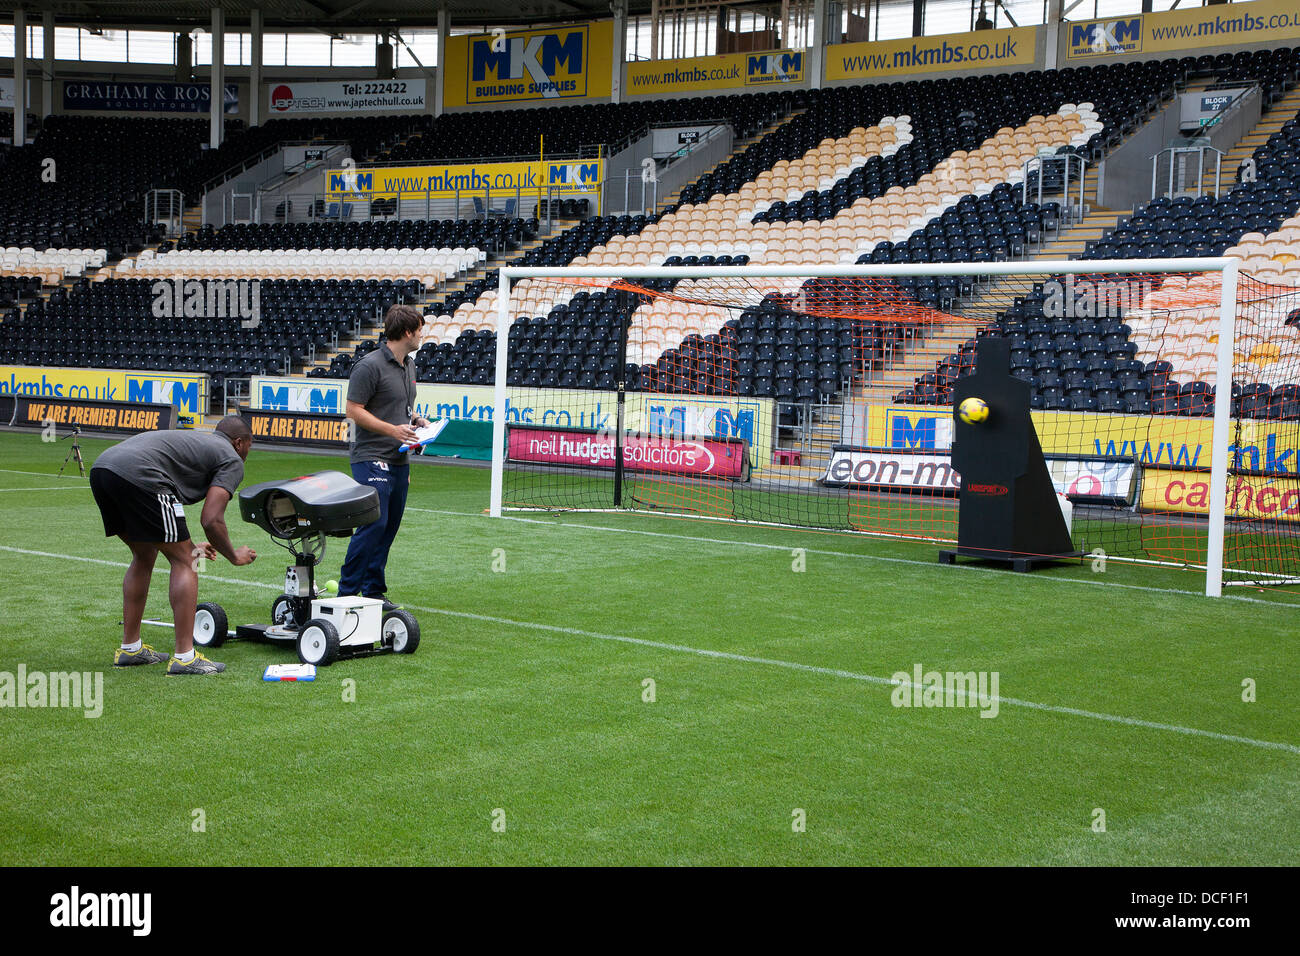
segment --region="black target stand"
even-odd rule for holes
[[[1030,384],[1010,374],[1010,349],[1007,339],[989,337],[978,340],[975,374],[959,379],[953,389],[954,437],[951,462],[961,477],[957,549],[939,551],[939,562],[952,565],[958,556],[1007,563],[1016,571],[1029,571],[1038,565],[1082,557],[1074,548],[1030,414]],[[986,421],[968,425],[956,413],[964,399],[981,398],[990,409]]]

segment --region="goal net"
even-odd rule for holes
[[[1265,276],[1238,274],[1234,260],[1200,260],[756,267],[732,264],[653,268],[502,269],[494,307],[498,317],[492,514],[508,510],[616,510],[844,531],[947,544],[956,542],[960,479],[951,465],[953,384],[974,370],[976,342],[987,335],[1008,339],[1011,374],[1029,382],[1033,421],[1079,552],[1205,571],[1207,593],[1219,593],[1220,582],[1299,587],[1300,449],[1300,291]],[[1221,373],[1231,384],[1219,401]]]

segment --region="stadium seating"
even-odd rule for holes
[[[495,252],[507,252],[536,237],[540,227],[536,219],[491,219],[487,220],[408,220],[250,224],[235,224],[216,229],[206,226],[177,240],[174,248],[180,251],[201,250],[316,249],[362,249],[475,248]]]
[[[255,323],[238,314],[203,318],[159,314],[156,280],[137,278],[92,282],[83,277],[70,289],[54,289],[48,301],[36,299],[21,316],[12,307],[0,325],[0,363],[204,372],[213,376],[218,393],[224,377],[271,373],[283,374],[315,356],[317,350],[337,348],[340,336],[358,334],[364,322],[376,322],[391,304],[418,302],[421,291],[417,281],[313,279],[273,279],[259,283]],[[209,294],[209,283],[204,283],[205,300]]]
[[[352,156],[358,160],[377,158],[419,128],[425,118],[420,116],[384,116],[271,118],[258,127],[246,128],[239,124],[228,123],[225,139],[219,149],[207,151],[184,171],[184,175],[172,185],[182,189],[191,204],[198,202],[204,190],[213,188],[251,166],[264,154],[287,142],[342,142],[350,144]]]
[[[134,215],[144,187],[180,184],[191,201],[205,183],[242,168],[285,140],[348,141],[354,154],[404,162],[533,154],[544,126],[547,155],[618,142],[656,122],[729,121],[742,138],[796,111],[772,133],[687,187],[661,216],[592,217],[515,259],[519,264],[629,266],[666,264],[989,261],[1023,257],[1061,225],[1062,206],[1021,201],[1027,160],[1073,152],[1094,161],[1146,118],[1190,74],[1216,73],[1224,82],[1250,75],[1281,91],[1295,81],[1295,52],[1210,59],[1153,60],[1039,72],[957,77],[860,86],[494,112],[489,125],[476,113],[349,119],[272,119],[256,130],[230,124],[223,148],[203,153],[204,121],[51,118],[40,135],[63,156],[91,137],[113,143],[104,161],[123,170],[111,184],[131,200],[109,201],[79,180],[47,219],[13,187],[0,194],[0,216],[20,257],[0,259],[0,273],[52,282],[123,259],[113,271],[97,278],[28,311],[58,322],[109,302],[139,317],[143,288],[159,277],[258,278],[267,283],[263,302],[278,321],[329,277],[386,276],[412,301],[442,280],[518,248],[540,231],[535,219],[316,221],[206,228],[153,251],[139,248],[161,237]],[[797,307],[798,283],[779,285],[743,302],[705,281],[658,285],[696,303],[611,290],[565,291],[523,281],[512,294],[511,381],[569,387],[609,387],[608,351],[625,327],[632,346],[630,380],[645,387],[736,391],[806,402],[834,394],[905,341],[909,331],[897,323],[860,324],[857,343],[844,316],[814,316]],[[1294,269],[1282,221],[1296,209],[1290,186],[1273,176],[1241,187],[1210,215],[1203,202],[1188,235],[1163,231],[1165,211],[1155,203],[1089,251],[1099,259],[1152,237],[1173,246],[1228,247],[1239,239],[1244,256],[1267,256],[1279,278]],[[419,363],[422,380],[471,382],[483,376],[484,342],[496,323],[496,273],[487,273],[442,296],[428,311]],[[938,311],[955,307],[973,289],[968,277],[844,284],[837,296],[885,297]],[[1122,411],[1126,391],[1100,377],[1087,395],[1035,367],[1047,398]],[[1117,352],[1102,361],[1149,362],[1138,324],[1097,335]],[[1291,125],[1256,156],[1271,172],[1290,173],[1298,144]],[[962,347],[911,395],[941,400],[970,354]],[[273,361],[297,362],[307,350],[288,328],[283,348],[266,348]],[[351,298],[330,305],[372,317],[383,296],[369,296],[358,311]],[[48,248],[72,252],[38,271],[30,254]],[[3,343],[28,352],[35,343],[11,326]],[[133,291],[119,301],[94,298],[104,288]],[[1182,204],[1170,204],[1168,218],[1188,228]],[[325,374],[346,374],[349,356],[341,356]],[[35,174],[33,150],[17,150],[16,156]]]
[[[1271,49],[1241,50],[1231,54],[1225,53],[1214,56],[1184,57],[1178,64],[1190,74],[1208,74],[1216,77],[1217,82],[1210,85],[1209,90],[1245,82],[1256,83],[1261,87],[1267,107],[1294,85],[1300,72],[1300,48]]]
[[[1280,414],[1284,403],[1259,400],[1274,388],[1290,386],[1300,355],[1300,333],[1282,321],[1297,304],[1288,297],[1300,283],[1300,122],[1299,113],[1252,153],[1258,174],[1254,182],[1240,182],[1225,196],[1158,198],[1142,206],[1101,239],[1087,244],[1082,259],[1099,260],[1098,281],[1106,282],[1104,259],[1126,258],[1229,256],[1240,259],[1243,272],[1257,285],[1259,301],[1243,311],[1239,336],[1243,346],[1234,359],[1235,373],[1253,388],[1251,402],[1233,396],[1248,417]],[[1094,330],[1085,325],[1060,330],[1047,349],[1031,350],[1029,341],[1039,329],[1031,323],[1044,319],[1042,285],[1003,314],[998,331],[1013,338],[1018,371],[1035,385],[1034,402],[1044,408],[1071,407],[1069,395],[1058,394],[1056,368],[1091,354],[1092,362],[1118,361],[1117,369],[1088,366],[1086,371],[1103,373],[1099,380],[1075,383],[1073,400],[1097,399],[1098,410],[1207,415],[1212,409],[1220,284],[1217,274],[1152,281],[1138,301],[1125,301],[1106,329]],[[922,379],[914,387],[895,396],[898,401],[942,404],[949,401],[950,389]],[[1101,333],[1108,354],[1104,358],[1089,349],[1091,335]],[[1294,65],[1284,68],[1277,82],[1295,82]],[[1262,340],[1252,332],[1261,323],[1274,330]],[[1273,63],[1273,57],[1247,57],[1233,62]],[[1110,381],[1104,372],[1129,372],[1129,379]],[[1151,380],[1153,366],[1164,374],[1161,382]],[[1281,63],[1295,64],[1289,50]]]
[[[39,276],[23,276],[6,274],[0,276],[0,308],[7,309],[22,300],[40,295],[43,283]]]
[[[835,88],[811,93],[809,111],[767,137],[762,142],[703,177],[681,194],[681,202],[694,204],[720,193],[733,192],[781,160],[795,160],[827,138],[842,138],[868,116],[909,115],[918,134],[911,145],[900,147],[895,156],[885,156],[811,196],[800,196],[794,209],[779,210],[768,218],[826,218],[861,196],[874,197],[894,185],[908,186],[956,151],[973,149],[1001,128],[1022,125],[1033,116],[1057,113],[1064,104],[1089,104],[1100,123],[1083,142],[1067,147],[1094,159],[1138,125],[1182,80],[1186,71],[1171,60],[990,76],[946,78],[901,83]]]
[[[894,154],[913,139],[909,117],[884,117],[878,126],[852,128],[844,138],[824,140],[793,161],[781,160],[732,194],[719,194],[699,206],[685,204],[632,232],[616,234],[569,260],[575,265],[715,264],[720,261],[789,264],[849,261],[872,254],[880,242],[907,235],[955,206],[968,189],[988,193],[1041,148],[1080,142],[1096,133],[1092,111],[1072,106],[1050,118],[1033,116],[1020,131],[1007,129],[908,186],[892,186],[882,197],[862,197],[827,220],[796,223],[761,217],[782,197],[833,184],[875,157]],[[787,403],[831,396],[862,372],[840,366],[840,353],[796,361],[793,353],[780,368],[750,367],[755,355],[747,354],[738,376],[719,351],[725,328],[738,334],[740,325],[726,305],[684,307],[665,298],[634,310],[628,339],[638,346],[633,355],[643,387],[714,391],[725,386],[747,394],[770,394]],[[458,302],[455,313],[436,316],[427,333],[436,345],[450,345],[453,359],[459,357],[468,369],[450,372],[458,380],[477,373],[467,346],[478,339],[460,340],[462,329],[484,334],[495,325],[495,293],[487,288],[477,300]],[[556,293],[525,280],[513,289],[512,318],[527,317]],[[556,376],[567,387],[601,387],[601,369],[568,368]],[[718,297],[709,280],[679,283],[677,293],[703,302]],[[684,376],[677,370],[681,343],[689,357],[686,366],[702,374]],[[840,322],[820,329],[810,323],[808,334],[841,332]],[[567,378],[564,371],[596,373]],[[714,367],[728,370],[726,375],[713,374]],[[428,374],[444,374],[436,364]],[[595,343],[600,350],[616,342]]]
[[[174,184],[181,168],[199,158],[201,142],[207,138],[207,122],[196,120],[102,118],[57,115],[46,118],[32,145],[5,153],[0,184],[0,243],[37,250],[79,248],[105,249],[107,259],[117,259],[163,237],[159,226],[144,223],[143,200],[148,189]]]
[[[415,279],[432,288],[486,260],[486,254],[480,249],[458,247],[454,249],[269,249],[199,250],[175,251],[152,255],[152,250],[144,250],[137,260],[125,259],[114,270],[117,276],[208,278],[364,278]]]
[[[1059,225],[1059,204],[1024,204],[1011,184],[1021,181],[1025,161],[1046,152],[1076,151],[1095,159],[1169,97],[1186,72],[1176,61],[1152,61],[1042,73],[935,80],[806,92],[798,104],[808,110],[683,191],[677,204],[656,220],[592,246],[578,239],[565,263],[600,265],[642,265],[698,261],[703,256],[747,256],[749,261],[770,263],[951,261],[1017,258]],[[494,281],[447,299],[426,324],[430,342],[456,355],[462,329],[485,333],[496,321]],[[638,308],[630,340],[644,343],[637,357],[651,366],[656,340],[668,348],[672,334],[718,335],[732,314],[723,308],[697,307],[689,324],[669,332],[671,307],[654,304]],[[932,305],[948,303],[970,283],[956,280],[907,285],[904,292]],[[516,319],[533,318],[541,305],[524,282],[516,285],[511,311]],[[862,125],[863,115],[887,115],[871,126]],[[553,245],[543,261],[559,265]],[[737,387],[753,387],[742,378]]]
[[[51,284],[56,284],[64,278],[81,276],[87,269],[97,269],[105,264],[107,251],[102,249],[97,250],[77,249],[46,249],[38,252],[30,247],[20,249],[12,246],[0,251],[0,276],[30,276],[43,278]]]
[[[387,153],[386,160],[413,163],[472,157],[531,157],[539,154],[539,136],[545,134],[544,155],[575,154],[584,151],[595,156],[594,146],[616,144],[644,130],[649,124],[698,123],[709,120],[728,121],[738,138],[751,137],[775,119],[806,101],[806,91],[779,91],[605,104],[494,111],[489,124],[477,113],[448,113],[438,118],[422,117],[425,129]]]

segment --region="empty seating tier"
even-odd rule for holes
[[[314,350],[336,348],[340,336],[356,335],[364,323],[377,322],[392,303],[419,301],[419,282],[383,280],[270,280],[259,283],[256,323],[239,314],[204,318],[164,314],[173,310],[160,309],[155,279],[115,279],[93,283],[83,278],[69,290],[55,289],[47,301],[37,299],[21,317],[13,308],[0,324],[0,364],[156,369],[204,372],[219,376],[286,372],[313,356]]]

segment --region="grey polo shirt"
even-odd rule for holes
[[[244,464],[225,435],[215,432],[177,431],[144,432],[128,438],[103,452],[94,463],[93,469],[106,469],[147,492],[172,494],[184,504],[194,504],[204,499],[210,487],[221,486],[233,496],[244,475]]]
[[[383,343],[356,363],[351,372],[346,401],[357,403],[381,420],[393,424],[409,424],[414,413],[416,398],[416,376],[413,355],[407,355],[404,365],[397,362],[387,343]],[[355,462],[382,461],[395,466],[408,463],[408,454],[397,450],[401,445],[396,439],[367,429],[358,424],[355,430],[356,438],[350,448],[350,461]]]

